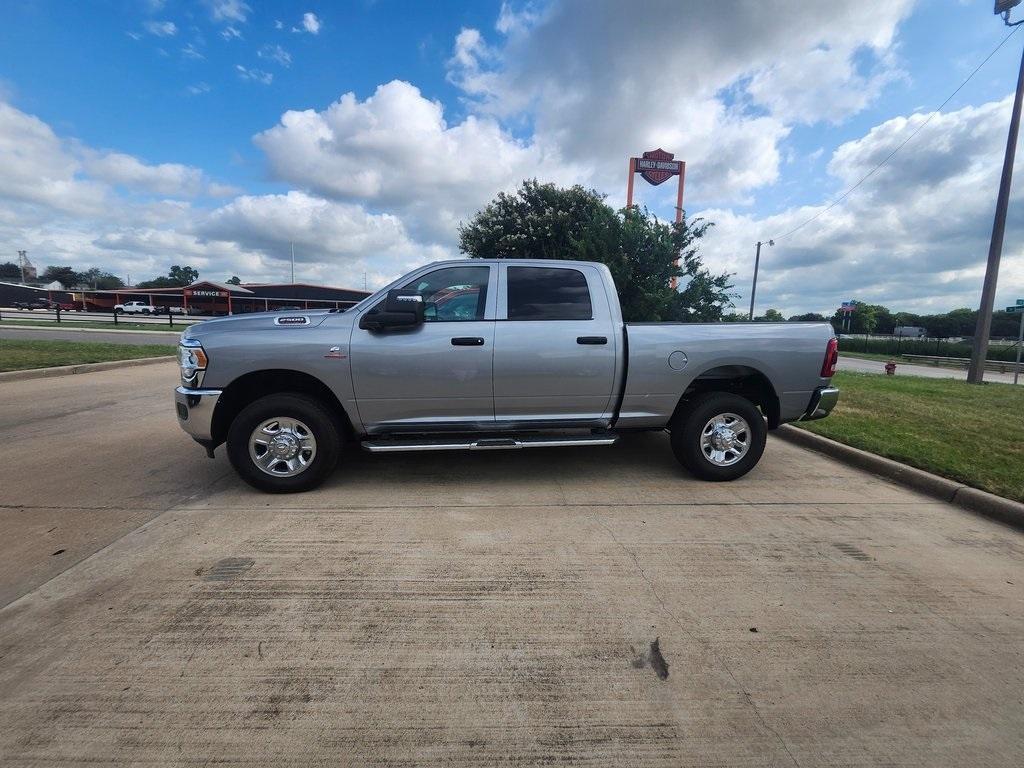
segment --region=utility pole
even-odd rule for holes
[[[997,282],[1002,250],[1015,155],[1020,123],[1022,103],[1024,96],[1024,50],[1022,55],[1000,182],[984,281],[967,378],[968,383],[983,384]],[[1015,26],[1023,22],[1009,23],[1009,11],[1022,0],[996,0],[995,13],[1003,15],[1004,23],[1008,26]]]
[[[295,267],[294,244],[293,240],[290,244],[291,256],[291,284],[295,284]]]
[[[757,278],[758,278],[760,251],[763,244],[760,240],[756,243],[755,266],[753,280],[749,314],[749,320],[753,322],[754,314],[754,306],[755,302]],[[770,240],[765,243],[769,246],[774,246],[774,240]]]
[[[20,271],[21,269],[21,283],[25,285],[25,263],[27,259],[27,250],[19,250],[18,252]]]

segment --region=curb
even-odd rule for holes
[[[0,372],[0,383],[14,381],[37,379],[88,373],[140,366],[164,362],[173,361],[175,356],[165,356],[80,364],[4,372]]]
[[[870,453],[790,425],[782,425],[771,433],[786,441],[823,454],[852,466],[875,474],[934,498],[951,503],[975,513],[1004,523],[1020,530],[1024,530],[1024,504],[989,493],[930,473],[875,454]]]
[[[82,333],[140,334],[165,336],[171,334],[179,337],[183,331],[177,330],[155,330],[123,329],[113,328],[109,329],[91,328],[74,328],[70,322],[66,325],[59,325],[55,323],[51,325],[11,325],[0,323],[0,329],[7,330],[35,331],[39,330],[50,331],[72,331]]]

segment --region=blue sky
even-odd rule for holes
[[[660,145],[688,162],[687,211],[717,222],[704,250],[710,267],[735,271],[739,306],[745,303],[754,241],[778,235],[816,212],[924,119],[1007,33],[987,0],[904,0],[761,3],[551,1],[286,3],[227,0],[13,3],[0,13],[0,249],[11,255],[26,247],[36,265],[102,266],[140,278],[164,272],[170,263],[193,263],[209,278],[279,279],[288,242],[296,241],[303,278],[333,284],[380,284],[422,261],[456,255],[455,227],[502,189],[511,189],[524,177],[594,186],[622,204],[626,156]],[[788,312],[829,309],[842,299],[858,298],[922,312],[976,304],[1014,78],[1024,40],[1024,32],[1012,39],[876,180],[766,255],[759,298]],[[1024,294],[1023,220],[1011,214],[999,300]],[[668,218],[675,192],[637,182],[640,200]]]

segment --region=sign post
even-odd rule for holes
[[[631,208],[633,204],[634,176],[637,172],[649,183],[656,186],[662,184],[674,175],[679,177],[675,210],[675,224],[682,223],[683,207],[683,198],[685,174],[685,161],[674,160],[674,154],[659,148],[658,149],[644,152],[640,158],[632,157],[629,160],[626,207]],[[677,278],[673,277],[670,282],[671,289],[676,290],[678,282]]]
[[[1013,385],[1017,385],[1020,371],[1022,346],[1024,343],[1024,299],[1017,299],[1015,305],[1006,308],[1007,313],[1017,313],[1021,316],[1017,343]]]

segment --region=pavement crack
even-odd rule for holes
[[[680,631],[693,642],[704,647],[708,653],[728,675],[742,695],[762,727],[775,738],[796,768],[800,768],[799,762],[786,743],[781,734],[768,724],[760,710],[745,687],[741,684],[727,663],[715,650],[710,641],[699,637],[686,626],[666,604],[655,585],[642,566],[637,555],[617,537],[611,527],[594,514],[593,520],[605,530],[613,542],[632,559],[641,578],[647,585],[652,595],[665,614]],[[658,656],[661,656],[659,637],[651,645],[652,653],[658,645]],[[667,663],[665,673],[667,678]]]

